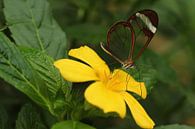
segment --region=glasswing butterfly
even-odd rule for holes
[[[101,48],[107,53],[120,63],[122,64],[122,67],[126,69],[131,68],[134,66],[134,61],[138,59],[149,44],[153,37],[156,32],[158,24],[158,16],[156,12],[152,10],[147,9],[136,12],[132,15],[125,21],[120,21],[111,26],[107,33],[107,40],[106,44],[101,43]],[[140,42],[144,43],[140,49],[136,53],[135,48],[139,45],[138,42]]]

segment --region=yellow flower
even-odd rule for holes
[[[74,82],[79,82],[94,81],[86,90],[84,95],[86,100],[90,103],[102,109],[105,113],[110,112],[114,112],[118,113],[121,118],[124,118],[126,114],[126,103],[129,108],[136,123],[142,128],[152,129],[155,124],[143,108],[139,103],[129,92],[135,93],[145,99],[147,95],[146,89],[144,83],[135,81],[132,77],[122,70],[118,69],[114,70],[112,73],[107,65],[93,50],[86,46],[84,46],[77,49],[73,49],[69,51],[69,55],[82,61],[83,63],[70,59],[63,59],[57,60],[54,64],[59,70],[64,78],[69,81]]]

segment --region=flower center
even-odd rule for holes
[[[108,77],[107,75],[107,79],[104,83],[107,89],[108,87],[108,89],[113,91],[116,92],[126,91],[125,85],[127,84],[123,82],[119,79],[119,78],[118,74],[115,74],[111,73]]]
[[[121,80],[120,74],[118,72],[116,73],[117,72],[113,73],[109,73],[104,70],[100,69],[99,68],[96,72],[96,74],[102,83],[103,83],[106,88],[115,92],[117,92],[126,91],[126,87],[127,83]]]

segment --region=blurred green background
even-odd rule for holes
[[[160,125],[177,123],[191,125],[195,126],[195,79],[195,38],[194,40],[195,32],[195,0],[149,0],[145,1],[141,0],[81,0],[49,0],[51,6],[53,11],[53,15],[65,32],[67,36],[69,49],[77,47],[86,44],[97,50],[100,50],[99,43],[106,40],[106,34],[109,27],[118,20],[126,20],[130,15],[139,10],[146,9],[153,9],[158,13],[159,19],[159,24],[157,34],[155,35],[148,48],[159,56],[155,66],[157,70],[159,78],[153,87],[153,88],[147,99],[141,103],[156,123],[156,125]],[[24,103],[31,101],[24,95],[2,80],[0,80],[0,105],[4,107],[12,120],[13,125],[19,111]],[[114,118],[112,119],[103,119],[99,118],[94,121],[92,120],[93,125],[101,129],[128,129],[134,125],[128,118],[124,120]],[[3,5],[1,0],[0,23],[1,28],[4,26],[5,22],[2,10],[3,10]],[[153,59],[153,55],[146,55],[147,58]],[[97,51],[107,59],[109,58],[104,55],[101,51]],[[159,60],[163,60],[166,65],[160,63]]]

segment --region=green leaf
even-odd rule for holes
[[[52,94],[50,94],[54,97],[55,97],[57,92],[58,92],[61,87],[65,86],[66,90],[67,93],[69,89],[68,88],[69,84],[65,81],[64,80],[59,72],[55,67],[53,64],[54,62],[54,60],[49,56],[43,52],[33,49],[28,48],[20,47],[20,50],[25,59],[27,59],[27,60],[31,65],[38,73],[41,78],[41,79],[45,81],[48,88]]]
[[[38,104],[43,107],[47,109],[54,115],[56,114],[53,111],[53,105],[51,101],[51,97],[55,96],[55,92],[53,92],[57,90],[54,90],[49,87],[48,88],[47,82],[40,77],[40,76],[27,60],[24,57],[13,43],[1,32],[0,33],[0,77],[4,79],[6,81],[11,84],[16,88],[28,96]]]
[[[48,0],[4,0],[4,7],[5,5],[4,11],[5,17],[8,25],[16,44],[28,47],[36,48],[42,51],[44,51],[55,59],[63,57],[66,55],[66,38],[65,34],[61,29],[52,16],[49,5],[47,1]]]
[[[156,127],[154,128],[157,129],[195,129],[195,127],[184,125],[175,124],[171,125],[167,125]]]
[[[45,125],[42,123],[39,115],[32,106],[33,105],[27,104],[25,105],[24,105],[20,112],[16,121],[16,129],[46,129]]]
[[[8,129],[9,127],[8,128],[9,124],[8,121],[8,117],[7,113],[4,108],[0,106],[0,129]]]
[[[67,120],[69,121],[65,121],[57,123],[54,125],[53,125],[52,129],[95,129],[95,128],[86,124],[76,121]]]
[[[71,89],[70,83],[64,80],[59,72],[55,67],[54,64],[53,66],[54,61],[53,59],[43,52],[33,49],[28,48],[20,47],[20,50],[24,56],[31,65],[38,73],[41,79],[46,83],[46,88],[47,86],[50,94],[47,96],[49,96],[49,100],[53,103],[54,107],[54,110],[60,110],[63,112],[64,110],[63,105],[64,107],[65,98],[63,97],[69,97]],[[59,93],[59,92],[61,89],[63,93]],[[60,111],[59,113],[61,113]]]

